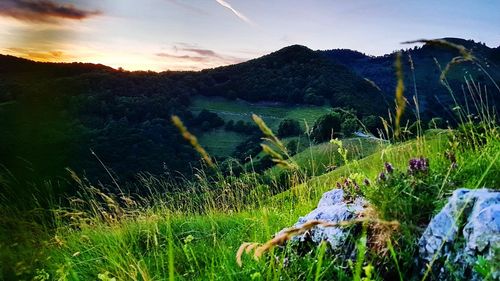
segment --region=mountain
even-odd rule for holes
[[[441,70],[455,57],[460,55],[458,50],[448,47],[429,43],[425,43],[422,47],[417,47],[402,51],[402,60],[406,89],[406,97],[413,105],[412,99],[416,92],[418,96],[420,110],[424,117],[444,116],[449,119],[453,118],[450,109],[455,103],[449,91],[440,81]],[[466,62],[452,65],[446,77],[459,104],[464,104],[466,97],[471,104],[470,96],[466,90],[465,98],[461,88],[467,87],[465,79],[472,81],[479,82],[481,86],[485,86],[494,92],[497,88],[488,76],[489,74],[498,86],[500,82],[500,47],[491,48],[482,43],[478,43],[472,40],[467,40],[456,38],[442,38],[451,43],[463,46],[469,50],[476,59],[476,63]],[[343,65],[359,75],[373,81],[382,91],[389,100],[393,99],[396,80],[394,74],[394,63],[396,59],[396,52],[382,56],[368,56],[357,51],[342,49],[319,51],[324,57]],[[490,105],[500,106],[500,98],[496,95],[490,95]],[[487,71],[486,73],[479,65]]]

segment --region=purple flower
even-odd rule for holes
[[[347,177],[344,181],[344,185],[346,188],[349,187],[350,183],[350,181]]]
[[[384,172],[381,172],[378,177],[378,180],[381,181],[385,181],[387,178]]]
[[[428,173],[427,172],[429,168],[429,162],[427,158],[421,157],[419,158],[413,158],[409,160],[408,169],[408,173],[413,175],[420,172],[424,173]]]
[[[369,180],[365,178],[363,182],[366,186],[370,186],[370,181]]]
[[[387,162],[386,161],[384,165],[387,172],[387,173],[391,174],[392,173],[394,169],[391,163]]]

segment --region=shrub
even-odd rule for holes
[[[312,139],[316,142],[322,142],[327,141],[337,136],[341,129],[341,118],[340,114],[336,112],[331,112],[333,113],[326,114],[320,117],[314,124],[312,129],[311,134]]]
[[[413,266],[413,258],[417,249],[417,245],[416,241],[421,234],[422,228],[428,224],[438,204],[437,199],[445,181],[445,176],[446,172],[437,169],[431,170],[429,166],[429,159],[422,157],[417,157],[409,160],[406,171],[400,171],[394,168],[390,163],[386,163],[384,169],[378,176],[375,184],[368,186],[362,190],[365,196],[373,205],[380,214],[381,219],[388,220],[396,220],[400,222],[401,226],[400,231],[393,236],[395,250],[403,263],[403,268],[410,270]]]
[[[224,120],[215,113],[211,112],[207,110],[202,110],[194,120],[194,124],[201,124],[200,128],[204,131],[219,127],[224,126]]]
[[[278,136],[282,137],[295,136],[302,134],[302,130],[298,121],[297,120],[289,119],[284,119],[279,125],[278,132]]]
[[[376,116],[372,115],[367,116],[363,117],[362,122],[368,132],[376,136],[378,136],[378,130],[383,128],[383,126],[380,118]]]
[[[344,135],[345,136],[347,137],[352,135],[358,128],[358,124],[356,119],[352,118],[347,118],[342,122],[341,126],[341,130]]]

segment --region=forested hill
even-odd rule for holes
[[[157,173],[177,171],[188,173],[197,160],[196,154],[182,139],[169,120],[172,114],[178,114],[195,133],[200,119],[189,109],[193,96],[218,96],[255,102],[266,101],[283,102],[285,107],[300,104],[323,105],[353,109],[361,118],[370,115],[386,115],[388,107],[393,109],[394,55],[371,57],[347,50],[314,51],[303,46],[293,45],[262,57],[238,64],[195,72],[129,72],[95,64],[81,63],[41,63],[13,57],[0,55],[0,126],[2,133],[0,140],[0,164],[25,178],[35,170],[37,174],[52,176],[61,174],[67,166],[90,177],[104,178],[108,176],[95,156],[90,153],[90,148],[122,179],[132,177],[139,171]],[[453,107],[448,95],[438,81],[439,71],[432,67],[435,56],[442,65],[457,54],[431,46],[410,50],[415,66],[416,83],[423,108],[429,113],[424,118],[443,116],[444,109]],[[492,49],[482,45],[466,41],[479,56],[489,63],[492,76],[498,78],[499,49]],[[463,81],[464,71],[470,71],[476,80],[487,82],[486,74],[458,65],[450,71],[450,81]],[[410,82],[411,76],[405,59],[405,72]]]
[[[441,70],[455,57],[460,55],[456,49],[440,45],[427,43],[420,47],[409,49],[402,53],[402,62],[405,75],[406,95],[410,100],[415,93],[415,88],[419,98],[420,109],[423,116],[442,116],[446,118],[451,118],[449,105],[454,103],[453,99],[449,92],[440,81]],[[498,86],[500,79],[500,47],[491,48],[482,43],[478,43],[472,40],[467,40],[456,38],[442,38],[450,43],[461,45],[470,50],[475,59],[488,73],[484,72],[476,63],[466,62],[454,65],[447,74],[447,81],[455,91],[455,97],[460,103],[464,103],[464,96],[461,87],[467,87],[464,79],[473,80],[492,90],[495,86],[488,75],[492,77]],[[394,78],[394,64],[396,57],[396,52],[382,56],[369,56],[359,52],[347,49],[335,49],[333,50],[319,51],[322,55],[336,63],[342,64],[359,75],[371,80],[383,91],[387,98],[392,100],[396,82]],[[490,97],[490,105],[500,106],[500,98],[496,94]]]
[[[280,101],[295,104],[305,103],[318,105],[329,104],[335,107],[349,107],[355,109],[361,114],[381,114],[385,112],[387,105],[381,92],[367,81],[343,65],[330,61],[317,52],[313,51],[306,47],[298,45],[293,45],[257,59],[235,65],[202,71],[200,75],[201,82],[199,90],[201,94],[211,96],[220,95],[229,98],[239,98],[250,101],[260,101],[265,100]]]
[[[0,56],[0,125],[3,135],[0,141],[0,157],[2,164],[26,177],[32,170],[42,175],[58,175],[66,167],[70,167],[92,178],[96,176],[102,178],[104,169],[90,152],[90,148],[114,170],[119,178],[128,178],[140,171],[149,171],[155,173],[178,171],[188,173],[197,158],[192,149],[187,146],[169,120],[171,114],[177,114],[194,130],[199,125],[189,109],[190,98],[197,95],[215,96],[252,101],[277,101],[293,104],[327,104],[356,109],[362,115],[383,113],[386,106],[379,91],[346,67],[332,62],[306,47],[292,46],[266,56],[240,64],[197,72],[132,72],[117,70],[102,65],[78,63],[41,63],[8,56]]]

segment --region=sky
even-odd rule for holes
[[[400,42],[421,39],[430,39],[446,37],[458,37],[483,42],[492,47],[500,46],[500,0],[408,0],[404,1],[388,0],[0,0],[0,53],[41,61],[62,62],[83,62],[100,63],[116,68],[121,67],[127,70],[198,70],[242,62],[272,52],[289,45],[296,44],[304,45],[314,50],[323,49],[349,48],[371,55],[382,55],[399,49],[411,47]]]

